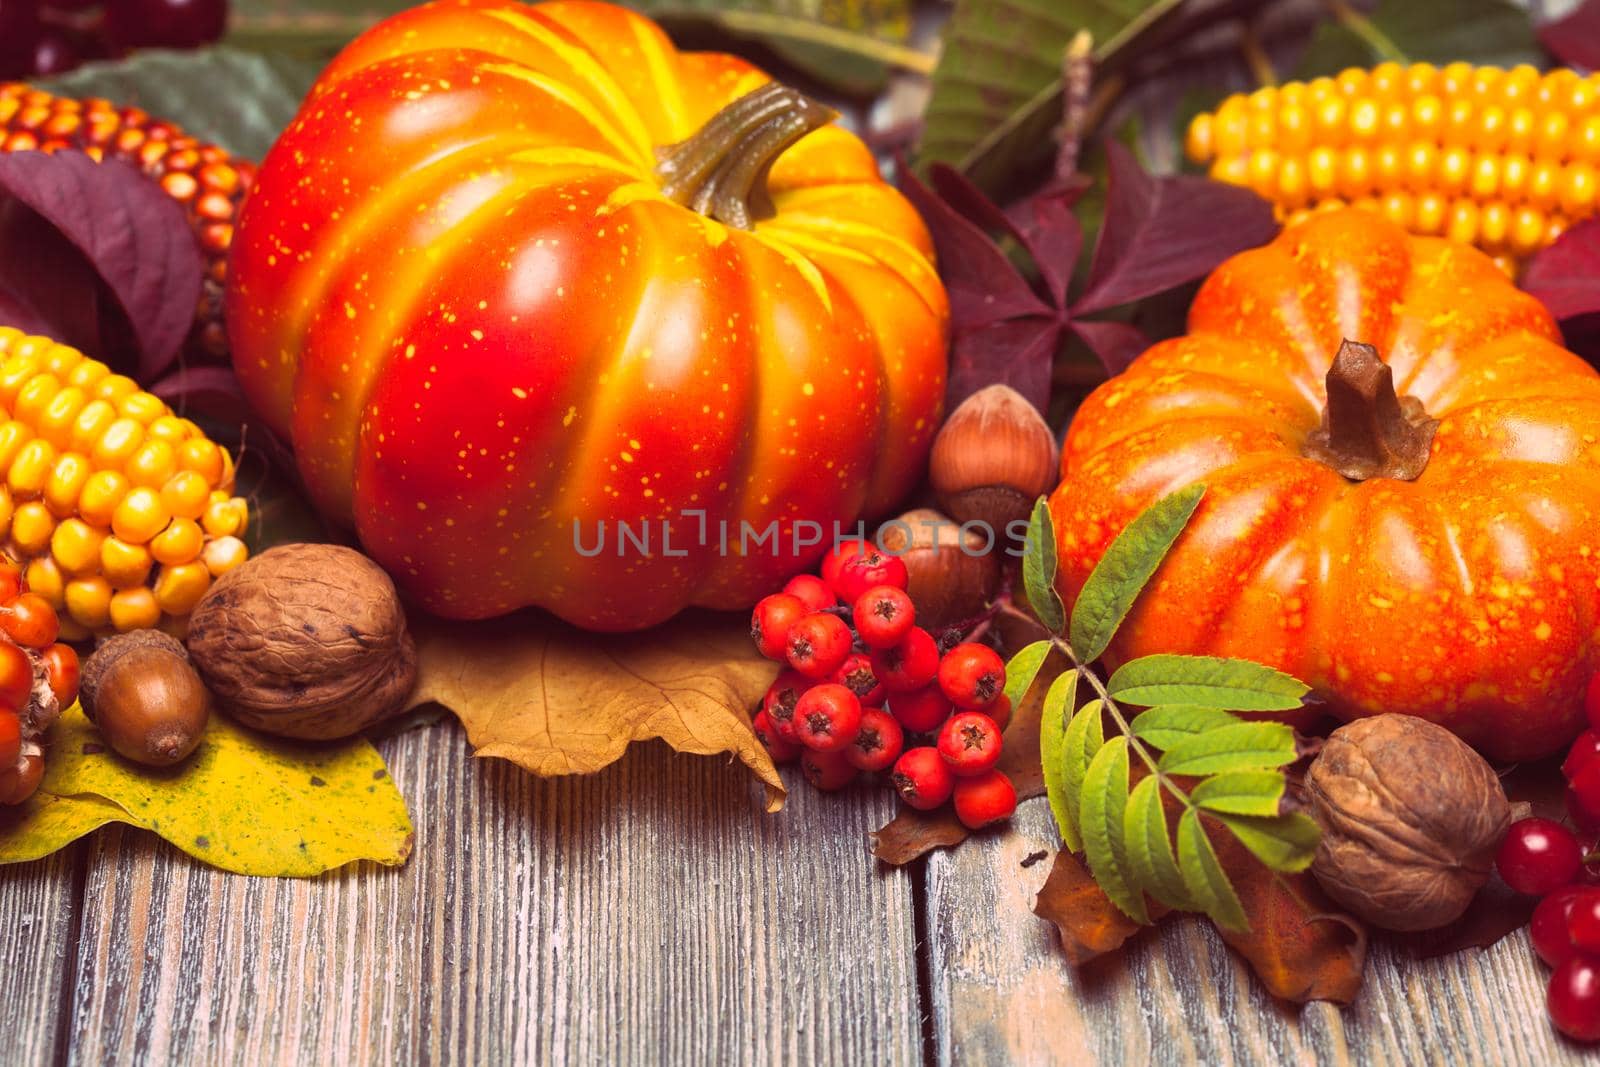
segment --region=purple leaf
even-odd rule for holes
[[[131,167],[116,161],[99,162],[75,150],[52,153],[25,151],[0,154],[0,194],[21,203],[47,221],[87,258],[127,316],[139,348],[138,368],[141,379],[148,380],[171,366],[189,330],[201,290],[203,259],[183,212],[156,184]]]
[[[1278,230],[1269,204],[1251,191],[1198,177],[1155,178],[1145,173],[1125,145],[1109,140],[1104,143],[1108,158],[1108,193],[1105,220],[1094,252],[1087,289],[1072,308],[1073,317],[1126,304],[1207,274],[1230,255],[1268,241]]]
[[[100,321],[102,307],[101,286],[96,273],[83,254],[64,240],[58,230],[30,209],[0,194],[0,323],[53,339],[86,352],[102,353]]]
[[[1095,354],[1109,375],[1119,374],[1152,344],[1150,340],[1139,328],[1127,323],[1108,320],[1090,320],[1074,319],[1071,325],[1073,330]]]
[[[1539,299],[1557,319],[1564,320],[1600,311],[1600,218],[1591,218],[1571,226],[1554,242],[1534,255],[1528,263],[1521,279],[1521,287]]]
[[[1546,23],[1538,28],[1537,35],[1541,44],[1562,63],[1592,71],[1600,69],[1600,0],[1587,0],[1561,19]]]
[[[1053,315],[1046,317],[1025,317],[994,323],[973,331],[956,335],[953,341],[947,392],[947,408],[951,410],[969,396],[992,383],[1008,384],[1041,411],[1046,411],[1049,398],[1052,365],[1063,327],[1062,321]]]
[[[1002,210],[960,172],[942,162],[931,166],[929,175],[936,192],[950,207],[985,230],[1006,233],[1022,246],[1038,270],[1057,309],[1066,307],[1066,295],[1082,244],[1082,229],[1069,206],[1081,195],[1083,186],[1074,187],[1069,193],[1057,195],[1042,193],[1020,201],[1007,210]]]

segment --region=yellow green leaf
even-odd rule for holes
[[[363,858],[394,866],[404,862],[412,846],[412,828],[405,804],[376,750],[364,739],[329,745],[291,742],[251,732],[223,716],[213,716],[196,754],[177,768],[156,771],[131,764],[107,750],[94,726],[74,706],[56,724],[46,755],[46,772],[37,796],[0,819],[0,863],[19,862],[48,854],[105,823],[117,821],[153,831],[202,862],[237,873],[271,876],[311,876]]]

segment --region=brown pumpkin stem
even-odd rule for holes
[[[751,229],[756,219],[769,217],[775,212],[767,188],[767,177],[775,160],[800,138],[835,119],[838,113],[794,89],[774,81],[734,101],[715,114],[699,131],[680,143],[660,150],[655,172],[666,198],[737,229]]]
[[[1416,397],[1396,395],[1392,370],[1379,356],[1374,346],[1348,340],[1343,342],[1326,377],[1327,402],[1320,427],[1309,435],[1303,453],[1328,465],[1347,478],[1357,481],[1378,477],[1412,481],[1425,469],[1438,421],[1429,417]]]

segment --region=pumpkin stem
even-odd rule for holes
[[[774,81],[739,98],[716,113],[700,130],[682,142],[658,150],[659,160],[655,170],[663,196],[734,228],[752,230],[755,219],[769,217],[775,212],[767,188],[767,176],[775,160],[800,138],[838,117],[835,111],[794,89]]]
[[[1391,368],[1380,358],[1375,347],[1346,339],[1342,344],[1326,377],[1327,402],[1320,427],[1309,435],[1303,451],[1306,456],[1321,461],[1349,479],[1357,481],[1380,477],[1411,481],[1418,477],[1426,466],[1438,421],[1429,417],[1416,397],[1397,397]]]

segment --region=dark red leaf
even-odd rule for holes
[[[1521,280],[1522,288],[1538,298],[1557,319],[1564,320],[1600,311],[1600,218],[1590,218],[1572,226],[1554,242],[1534,255],[1528,263]]]
[[[100,332],[101,283],[85,256],[65,240],[54,226],[20,203],[0,196],[0,323],[104,356]]]
[[[1542,46],[1564,64],[1583,68],[1591,71],[1600,70],[1600,0],[1588,0],[1561,19],[1546,23],[1538,28],[1537,35]]]
[[[1139,328],[1127,323],[1105,320],[1072,320],[1071,328],[1095,354],[1108,373],[1114,375],[1126,369],[1129,364],[1150,346],[1151,341]]]
[[[1083,189],[1080,184],[1064,195],[1040,194],[1020,201],[1006,211],[998,207],[963,174],[946,164],[936,163],[930,168],[929,177],[939,196],[953,209],[985,230],[1008,234],[1022,246],[1038,270],[1056,307],[1065,308],[1066,295],[1081,248],[1083,229],[1069,208]]]
[[[990,384],[1008,384],[1042,412],[1047,409],[1053,358],[1061,338],[1062,324],[1057,318],[1027,317],[998,322],[955,337],[952,342],[948,391],[949,402],[954,405]]]
[[[297,477],[292,451],[269,430],[248,404],[232,368],[213,366],[190,366],[180,368],[150,387],[150,392],[166,401],[178,414],[191,418],[215,420],[227,426],[238,439],[225,442],[237,452],[247,449],[259,452],[270,466],[292,477]]]
[[[201,289],[203,260],[183,211],[160,188],[133,168],[116,161],[98,162],[83,153],[66,151],[51,153],[25,151],[0,154],[0,193],[26,206],[56,228],[66,240],[83,253],[125,313],[139,346],[138,371],[144,381],[171,366],[190,328]]]
[[[1253,192],[1203,178],[1184,176],[1157,179],[1145,173],[1125,145],[1107,140],[1108,186],[1106,214],[1091,265],[1088,286],[1071,310],[1074,317],[1127,304],[1205,275],[1234,253],[1262,244],[1278,231],[1270,205]]]

